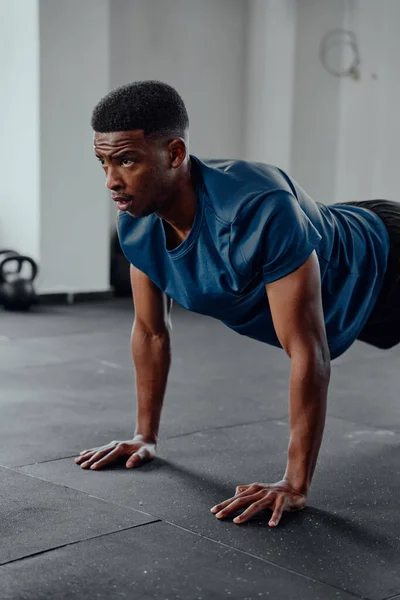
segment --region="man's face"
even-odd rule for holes
[[[144,217],[158,211],[164,206],[174,189],[174,169],[171,165],[171,156],[167,142],[146,139],[142,130],[121,132],[103,133],[94,132],[94,147],[95,153],[102,165],[106,176],[106,187],[112,191],[112,198],[117,204],[120,210],[129,212],[133,217]]]

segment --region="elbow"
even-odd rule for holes
[[[329,348],[327,342],[316,342],[304,344],[298,344],[293,346],[288,353],[291,360],[292,365],[302,370],[310,370],[318,372],[319,378],[322,378],[329,382],[331,373],[331,361]]]

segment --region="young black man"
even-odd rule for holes
[[[233,522],[242,524],[259,511],[272,510],[269,526],[277,526],[284,511],[304,508],[323,436],[331,360],[341,355],[358,339],[382,348],[392,347],[400,341],[400,324],[397,310],[400,292],[400,205],[391,201],[377,200],[328,206],[313,200],[290,176],[275,166],[236,160],[201,160],[189,154],[188,137],[189,120],[184,103],[175,89],[159,81],[140,81],[120,87],[101,99],[93,111],[94,149],[106,175],[106,185],[118,207],[118,232],[121,246],[129,262],[135,315],[131,338],[137,390],[137,414],[134,438],[83,451],[76,461],[82,468],[98,469],[125,458],[128,469],[155,458],[159,424],[170,364],[171,305],[174,300],[188,310],[215,317],[238,333],[284,349],[291,361],[289,392],[290,437],[285,474],[279,482],[239,485],[233,497],[210,509],[219,519],[243,511]]]

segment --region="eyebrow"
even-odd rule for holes
[[[133,155],[133,156],[137,156],[138,155],[138,151],[134,150],[129,150],[131,151],[125,151],[119,154],[114,154],[109,158],[112,160],[116,159],[120,160]],[[96,151],[95,153],[96,157],[100,159],[102,159],[102,158]]]

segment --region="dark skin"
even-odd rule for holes
[[[127,212],[135,217],[143,217],[154,213],[160,216],[180,242],[189,234],[195,215],[196,197],[191,175],[190,161],[184,138],[175,138],[168,143],[163,139],[147,139],[142,130],[135,131],[108,133],[94,133],[94,148],[96,156],[103,166],[107,180],[106,185],[112,192],[113,200],[125,199],[130,203]]]
[[[286,470],[281,480],[274,483],[251,483],[237,486],[235,495],[210,509],[219,518],[233,517],[240,510],[240,515],[232,520],[236,523],[243,523],[264,510],[273,511],[268,524],[272,527],[278,525],[284,512],[303,509],[306,503],[322,439],[325,421],[327,394],[330,376],[330,361],[322,305],[319,263],[314,251],[307,261],[295,271],[283,278],[265,286],[276,333],[291,362],[289,393],[290,436]],[[195,187],[191,172],[189,156],[184,138],[154,140],[145,137],[142,131],[95,133],[94,142],[95,153],[101,162],[107,179],[106,183],[116,201],[121,201],[119,208],[137,217],[156,214],[162,218],[167,235],[167,242],[172,247],[182,242],[188,235],[194,219],[196,207]],[[133,440],[125,442],[112,442],[106,446],[83,451],[75,461],[84,468],[99,469],[128,456],[127,468],[136,467],[156,456],[157,432],[146,430],[145,434],[139,428]],[[161,407],[150,406],[148,422],[158,422]]]

